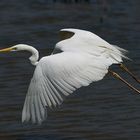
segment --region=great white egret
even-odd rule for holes
[[[25,50],[31,52],[32,56],[29,59],[32,64],[36,66],[33,77],[31,80],[26,97],[22,113],[22,122],[26,122],[31,121],[34,123],[40,123],[45,120],[47,112],[45,108],[55,106],[61,104],[64,96],[67,96],[72,93],[78,88],[82,86],[88,86],[92,82],[98,81],[102,79],[109,72],[114,76],[121,80],[131,88],[140,94],[140,91],[134,87],[122,78],[116,73],[110,70],[108,70],[109,66],[113,64],[117,64],[126,71],[138,82],[140,81],[121,63],[123,61],[122,58],[127,58],[125,55],[126,50],[125,50],[114,45],[110,44],[95,34],[88,31],[77,29],[62,29],[60,32],[63,40],[57,43],[54,50],[50,56],[46,56],[42,58],[38,61],[39,57],[39,54],[37,50],[31,46],[23,44],[19,44],[5,49],[1,49],[0,52],[15,51],[21,51]]]

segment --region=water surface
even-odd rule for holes
[[[49,110],[48,118],[41,126],[31,125],[26,125],[21,123],[21,112],[28,86],[34,70],[34,66],[32,66],[27,58],[31,55],[25,52],[12,53],[0,54],[0,139],[3,140],[79,140],[116,140],[121,139],[125,140],[140,139],[140,96],[136,94],[119,81],[108,75],[101,81],[92,84],[88,87],[85,87],[78,90],[72,95],[68,97],[60,107],[54,110]],[[52,1],[38,0],[35,1],[31,0],[27,1],[15,0],[1,0],[0,5],[0,48],[7,47],[20,43],[30,44],[38,49],[40,53],[40,57],[50,54],[55,44],[58,40],[58,31],[62,28],[68,28],[70,27],[84,29],[94,32],[109,42],[119,46],[131,52],[127,55],[134,61],[125,61],[125,64],[140,78],[140,19],[139,15],[140,11],[140,0],[131,1],[127,0],[121,1],[106,1],[90,1],[90,3],[69,3],[59,2],[53,3]],[[139,85],[115,66],[111,67],[139,88]]]

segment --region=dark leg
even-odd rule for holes
[[[121,63],[120,65],[119,63],[120,68],[122,69],[128,73],[129,73],[129,76],[130,74],[133,78],[134,79],[139,83],[140,83],[140,80],[131,72],[130,71],[125,65]]]
[[[123,82],[129,87],[135,91],[140,94],[140,91],[134,87],[129,83],[125,80],[118,74],[117,73],[110,70],[108,71],[116,78],[122,81]]]

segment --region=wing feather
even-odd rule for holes
[[[46,118],[45,115],[46,107],[50,107],[59,105],[62,103],[64,96],[67,96],[72,93],[78,88],[82,86],[88,86],[91,82],[100,80],[104,77],[107,72],[107,69],[110,64],[109,61],[106,65],[99,62],[102,60],[103,62],[104,57],[100,57],[95,59],[91,55],[87,55],[83,54],[83,55],[75,53],[76,54],[70,53],[62,53],[60,54],[52,55],[48,57],[43,57],[45,58],[41,59],[35,70],[34,75],[31,81],[25,101],[25,102],[22,115],[22,120],[23,122],[27,121],[32,120],[33,123],[41,123]],[[97,64],[95,64],[96,61]]]
[[[47,80],[48,84],[48,88],[50,88],[52,97],[53,98],[55,103],[54,102],[55,107],[57,104],[60,104],[59,99],[56,95],[56,91],[51,81],[49,80]]]
[[[39,98],[38,100],[37,95],[38,93],[35,95],[34,95],[33,99],[34,97],[33,104],[34,102],[34,107],[35,111],[36,121],[39,122],[41,121],[41,114],[39,110]]]
[[[38,122],[36,120],[35,107],[34,96],[36,95],[33,95],[30,97],[27,96],[27,98],[31,99],[29,100],[28,101],[29,106],[30,104],[31,117],[31,119],[33,123]],[[26,122],[28,121],[26,120],[25,120]],[[31,104],[30,102],[31,100]],[[25,117],[25,119],[26,119],[26,118]]]
[[[129,58],[125,56],[125,53],[128,52],[128,51],[119,47],[115,45],[113,45],[109,43],[100,37],[93,33],[88,31],[76,29],[63,29],[59,32],[62,32],[64,36],[64,34],[69,34],[73,33],[70,38],[63,40],[57,43],[55,48],[54,51],[54,52],[59,50],[59,52],[61,51],[68,52],[70,51],[77,52],[81,51],[96,56],[104,55],[106,57],[110,57],[110,61],[114,62],[112,63],[117,63],[123,60],[122,59],[122,58],[129,59]]]

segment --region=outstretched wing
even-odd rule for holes
[[[81,30],[73,29],[65,29],[61,31],[64,33],[69,33],[62,39],[66,39],[65,40],[58,42],[53,53],[54,54],[47,57],[42,58],[39,62],[35,70],[34,75],[31,81],[25,101],[22,114],[22,122],[27,121],[26,122],[30,120],[34,123],[40,123],[45,120],[46,114],[46,107],[50,107],[58,105],[62,103],[64,96],[67,96],[72,93],[78,88],[89,85],[91,82],[101,80],[105,75],[108,71],[109,66],[114,63],[119,63],[122,61],[122,57],[126,57],[123,54],[124,50],[118,47],[116,47],[108,43],[93,33]]]
[[[101,80],[105,75],[108,71],[108,67],[113,63],[108,59],[101,55],[97,57],[97,56],[90,55],[85,53],[78,53],[64,52],[55,55],[51,55],[47,57],[42,58],[36,68],[27,93],[26,97],[22,114],[22,122],[26,122],[30,120],[34,123],[41,123],[44,119],[45,121],[46,113],[46,107],[49,107],[56,106],[62,103],[63,99],[64,96],[68,96],[70,94],[78,88],[89,85],[91,82]]]
[[[110,44],[106,41],[102,39],[102,38],[91,32],[83,30],[75,29],[71,29],[72,28],[68,29],[64,29],[60,30],[60,36],[63,40],[57,43],[55,48],[53,52],[55,55],[55,53],[59,53],[63,51],[66,52],[84,52],[89,54],[99,56],[97,55],[103,54],[101,55],[106,55],[106,57],[110,57],[112,59],[113,63],[117,63],[121,61],[123,57],[127,59],[129,59],[124,54],[128,51],[126,50],[121,48],[115,45]],[[103,53],[104,52],[106,53]]]

